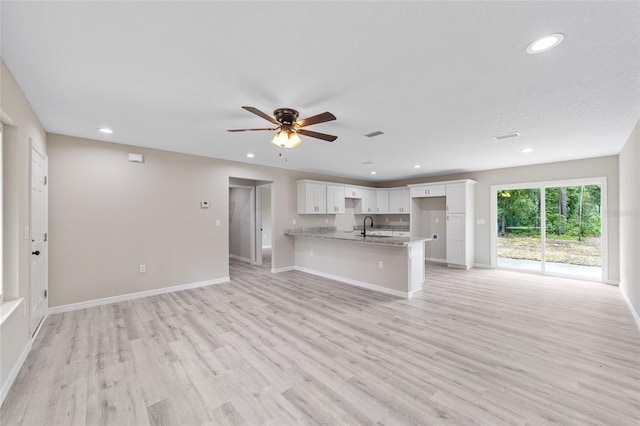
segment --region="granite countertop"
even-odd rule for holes
[[[312,227],[308,228],[284,229],[285,235],[327,239],[349,241],[373,244],[377,244],[397,246],[405,246],[413,242],[426,241],[432,240],[429,238],[415,238],[395,236],[371,236],[363,237],[358,230],[350,231],[339,231],[332,227]]]

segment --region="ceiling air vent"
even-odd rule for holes
[[[515,131],[516,132],[512,132],[500,135],[494,136],[493,136],[495,140],[502,140],[517,137],[521,134],[519,132]]]
[[[378,136],[384,134],[384,132],[380,131],[376,131],[363,135],[370,138],[373,137]]]
[[[371,165],[375,163],[372,161],[366,161],[361,163],[363,165]]]

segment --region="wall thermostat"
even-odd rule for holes
[[[205,209],[209,207],[209,202],[207,201],[201,201],[201,208],[205,208]]]

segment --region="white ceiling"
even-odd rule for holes
[[[234,2],[2,2],[2,55],[47,131],[51,132],[272,166],[377,181],[487,169],[617,154],[640,116],[640,2]],[[269,127],[268,122],[239,108],[243,105],[254,106],[270,114],[277,107],[294,107],[305,117],[329,110],[337,116],[337,121],[307,128],[339,136],[333,144],[303,136],[303,144],[280,157],[269,132],[227,133],[226,128]],[[537,55],[525,54],[525,46],[537,37],[556,32],[565,33],[565,41],[556,48]],[[521,137],[498,142],[492,136],[519,130]],[[102,125],[112,127],[116,133],[106,137],[95,130]],[[385,134],[371,139],[362,135],[381,129]],[[529,155],[519,152],[524,147],[535,148]],[[248,151],[256,154],[254,159],[245,158]]]

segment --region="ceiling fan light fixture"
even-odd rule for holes
[[[284,129],[277,133],[271,141],[271,143],[281,148],[293,148],[298,146],[302,141],[298,134],[294,130]]]

